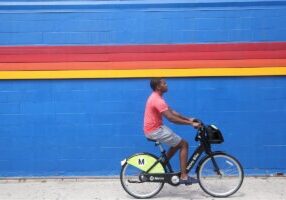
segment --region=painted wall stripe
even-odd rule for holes
[[[0,54],[59,54],[63,53],[68,54],[76,54],[81,53],[86,54],[95,53],[132,53],[155,52],[192,52],[231,51],[252,51],[267,50],[265,51],[274,50],[286,50],[286,42],[251,42],[249,43],[219,43],[207,44],[203,43],[197,44],[163,44],[141,45],[115,45],[93,46],[0,46]]]
[[[154,53],[117,53],[113,54],[109,53],[103,54],[104,53],[94,54],[44,54],[22,55],[0,55],[0,62],[8,63],[9,62],[15,63],[18,62],[29,62],[27,63],[36,62],[81,62],[109,62],[138,61],[161,61],[184,60],[215,60],[238,59],[279,59],[286,58],[286,50],[278,50],[274,51],[239,51],[225,52],[227,51],[219,52],[183,52],[174,53],[176,52]]]
[[[284,6],[286,1],[280,0],[276,0],[272,1],[266,0],[240,0],[226,1],[216,0],[188,1],[162,1],[158,0],[154,1],[111,1],[51,1],[43,2],[39,1],[25,2],[19,2],[15,1],[11,2],[8,1],[0,2],[0,11],[5,11],[14,10],[12,11],[19,10],[44,12],[49,12],[60,9],[65,11],[78,10],[104,9],[130,9],[135,7],[138,8],[155,8],[159,7],[162,8],[179,7],[177,8],[184,7],[186,8],[191,7],[215,7],[230,7],[237,6],[244,7],[246,6],[251,7],[276,5],[277,6]]]
[[[274,76],[279,75],[286,75],[286,67],[272,67],[270,68],[225,68],[191,69],[152,69],[130,70],[87,70],[53,71],[0,71],[0,79],[67,79],[90,78],[132,78],[155,77],[187,77],[222,76],[263,76],[270,75]]]
[[[270,42],[268,43],[199,44],[152,45],[99,46],[66,46],[12,47],[0,47],[0,63],[1,79],[11,79],[58,78],[113,78],[148,77],[154,74],[161,76],[175,76],[232,76],[286,75],[283,68],[286,67],[286,42]],[[30,71],[29,74],[23,71]],[[278,71],[275,66],[279,66]]]
[[[271,42],[269,43],[217,44],[197,44],[175,45],[138,45],[116,46],[61,46],[53,47],[47,46],[31,47],[0,47],[0,62],[5,63],[26,62],[30,63],[35,62],[96,62],[109,62],[118,61],[122,62],[127,61],[137,61],[182,60],[207,60],[252,59],[258,58],[269,59],[277,59],[286,58],[286,42]]]
[[[117,70],[152,69],[177,69],[200,68],[239,68],[266,67],[270,67],[279,66],[286,67],[286,59],[251,59],[247,60],[203,60],[181,61],[149,61],[127,62],[73,62],[51,63],[0,63],[0,71],[35,70],[33,71],[42,70],[46,71],[49,70]]]

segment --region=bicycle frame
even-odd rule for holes
[[[154,144],[159,147],[161,154],[161,155],[155,163],[144,173],[144,177],[139,178],[144,181],[157,182],[163,182],[168,183],[174,186],[176,186],[180,184],[173,181],[172,182],[172,178],[175,176],[179,177],[181,172],[174,172],[170,163],[166,156],[166,152],[161,143],[157,142]],[[217,164],[215,160],[212,156],[211,144],[206,140],[205,135],[198,131],[198,133],[195,139],[200,141],[200,145],[198,146],[190,157],[187,163],[187,173],[189,173],[195,165],[200,157],[204,152],[208,155],[210,156],[214,166],[214,170],[220,175],[220,172]],[[166,165],[165,166],[166,173],[162,174],[151,174],[149,173],[159,162],[164,163],[162,162],[167,161]]]
[[[244,176],[244,174],[242,166],[236,158],[222,151],[212,151],[212,144],[221,144],[224,140],[222,133],[215,125],[205,125],[201,122],[194,140],[200,143],[188,159],[186,167],[186,172],[189,173],[195,167],[194,173],[197,179],[191,179],[190,184],[198,183],[202,190],[213,197],[227,197],[238,191],[242,184]],[[149,198],[154,196],[160,192],[166,182],[167,183],[173,186],[177,186],[183,183],[180,179],[182,172],[178,171],[174,172],[168,158],[162,144],[155,140],[147,139],[156,143],[154,144],[159,147],[161,154],[159,157],[149,153],[143,152],[131,155],[130,157],[121,161],[121,167],[122,165],[120,176],[121,185],[127,193],[136,198]],[[141,188],[140,183],[144,183]]]

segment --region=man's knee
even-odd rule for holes
[[[188,142],[184,140],[182,140],[183,144],[184,149],[185,148],[188,148],[189,146]]]
[[[179,148],[188,148],[189,144],[188,146],[188,142],[182,139],[178,145]]]

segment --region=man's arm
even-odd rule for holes
[[[165,117],[171,122],[178,124],[193,125],[194,127],[194,122],[190,119],[177,114],[174,114],[171,109],[169,109],[167,110],[162,112],[163,116]]]
[[[184,119],[176,115],[169,109],[167,110],[162,112],[163,116],[167,118],[169,121],[177,124],[181,124],[192,125],[192,121],[188,119]]]
[[[169,109],[172,113],[173,114],[178,117],[185,120],[189,120],[193,121],[193,118],[188,118],[184,116],[183,116],[174,110],[169,107]]]
[[[167,110],[162,112],[163,116],[165,116],[169,121],[174,123],[179,124],[191,125],[196,128],[200,126],[200,123],[192,121],[195,119],[193,118],[188,118],[181,115],[170,108]]]

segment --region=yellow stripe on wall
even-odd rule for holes
[[[128,70],[74,70],[52,71],[0,71],[0,79],[72,79],[105,78],[134,78],[157,77],[204,77],[227,76],[265,76],[282,75],[286,75],[286,67],[267,67],[265,68],[206,68],[200,69],[196,68],[190,69],[150,69]]]

